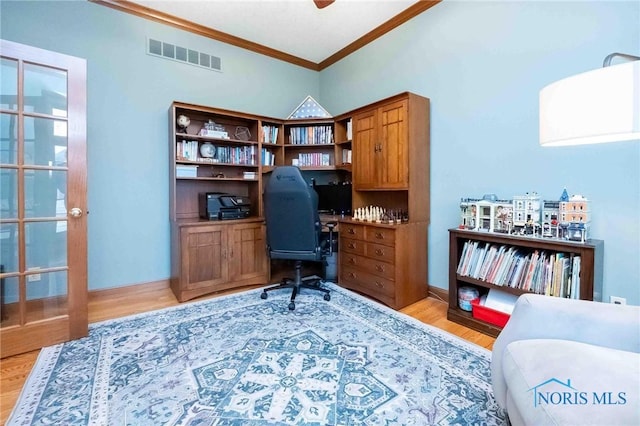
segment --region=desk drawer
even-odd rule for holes
[[[371,226],[366,228],[366,235],[365,239],[370,242],[392,246],[396,245],[395,244],[395,230],[389,228],[375,227]]]
[[[365,255],[370,258],[390,263],[394,263],[395,255],[395,249],[396,248],[380,244],[366,243]]]
[[[369,273],[392,280],[395,278],[395,266],[392,264],[383,262],[373,259],[348,253],[342,253],[340,259],[341,268],[355,267],[365,272]]]
[[[368,244],[363,241],[349,238],[345,238],[341,235],[340,240],[339,250],[350,253],[361,255],[365,255],[365,249]]]
[[[339,226],[339,231],[341,236],[352,239],[356,239],[365,240],[365,226],[361,225],[346,223],[341,223]]]
[[[394,281],[383,278],[377,276],[357,269],[349,266],[341,267],[339,283],[357,289],[366,294],[370,294],[374,297],[379,298],[386,303],[393,305],[395,300],[395,285]]]

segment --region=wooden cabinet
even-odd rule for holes
[[[265,229],[265,225],[261,222],[241,223],[234,224],[230,229],[230,237],[229,245],[230,249],[229,258],[229,279],[236,282],[245,282],[265,279],[268,268],[268,259],[266,250]]]
[[[458,306],[458,291],[460,287],[476,287],[481,294],[486,294],[490,289],[494,289],[516,295],[531,292],[546,294],[547,290],[522,290],[514,281],[500,280],[498,285],[494,279],[479,279],[458,273],[458,266],[463,253],[465,242],[476,243],[478,248],[485,248],[492,246],[498,248],[504,246],[506,253],[510,249],[530,266],[530,259],[536,259],[545,266],[545,259],[557,258],[566,259],[580,258],[575,277],[579,277],[579,289],[573,297],[585,300],[594,300],[601,301],[602,295],[603,260],[604,243],[600,240],[590,240],[585,243],[560,240],[515,236],[503,234],[454,229],[450,229],[449,256],[449,296],[448,319],[484,333],[496,337],[502,329],[493,324],[474,318],[472,312],[465,311]],[[553,265],[546,264],[547,279],[551,281],[558,270],[549,270]],[[546,286],[531,286],[546,289]]]
[[[429,212],[429,99],[410,93],[403,93],[361,108],[351,113],[353,128],[352,152],[353,210],[374,206],[397,213],[401,212],[405,219],[400,223],[373,223],[348,219],[340,221],[339,270],[339,284],[371,296],[396,309],[402,308],[427,296],[428,292],[427,251]]]
[[[172,281],[172,288],[179,301],[184,301],[206,294],[231,288],[253,284],[266,283],[268,278],[268,266],[267,262],[264,224],[261,219],[248,219],[243,221],[196,223],[177,225],[178,238],[177,249],[181,256],[176,268],[176,276]]]
[[[352,208],[374,205],[405,214],[403,223],[390,225],[360,224],[364,240],[340,233],[346,244],[357,244],[357,249],[339,251],[340,276],[349,287],[371,294],[393,307],[400,308],[427,295],[427,230],[429,218],[429,100],[411,93],[403,93],[333,118],[285,120],[178,102],[172,104],[169,112],[170,154],[171,288],[179,300],[183,301],[219,290],[269,282],[270,266],[267,256],[263,218],[263,183],[275,166],[292,164],[295,159],[302,170],[332,173],[332,178],[341,182],[353,181]],[[200,193],[219,192],[239,196],[250,202],[248,217],[229,220],[209,220],[200,216]],[[376,235],[384,235],[384,240],[377,239]],[[187,117],[178,124],[179,116]]]
[[[354,116],[355,130],[354,142],[356,157],[354,169],[354,185],[356,190],[377,189],[407,189],[409,185],[408,106],[408,99],[403,99],[396,101],[392,101],[375,108],[361,112]]]
[[[170,140],[170,204],[171,236],[171,288],[180,302],[215,291],[255,284],[266,284],[269,280],[269,266],[266,254],[265,232],[262,214],[262,174],[269,152],[275,162],[282,161],[282,121],[253,115],[207,107],[174,102],[169,110]],[[251,203],[248,217],[226,220],[211,220],[201,217],[200,194],[218,192],[239,196]],[[178,116],[184,116],[189,119],[178,124]]]
[[[426,280],[427,272],[426,254],[427,240],[427,224],[423,222],[400,225],[391,225],[359,222],[344,220],[340,222],[339,241],[340,252],[339,279],[340,285],[370,296],[395,309],[399,309],[426,297],[428,292]]]

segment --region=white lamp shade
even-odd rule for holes
[[[640,60],[607,67],[583,73],[553,83],[540,90],[539,100],[540,106],[539,117],[540,145],[545,146],[558,146],[622,141],[640,139]]]

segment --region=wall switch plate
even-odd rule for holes
[[[626,299],[621,297],[614,296],[610,296],[610,303],[620,305],[626,305]]]

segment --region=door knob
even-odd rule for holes
[[[71,217],[78,218],[82,216],[83,214],[83,210],[77,207],[73,207],[75,208],[70,209],[69,213]]]

